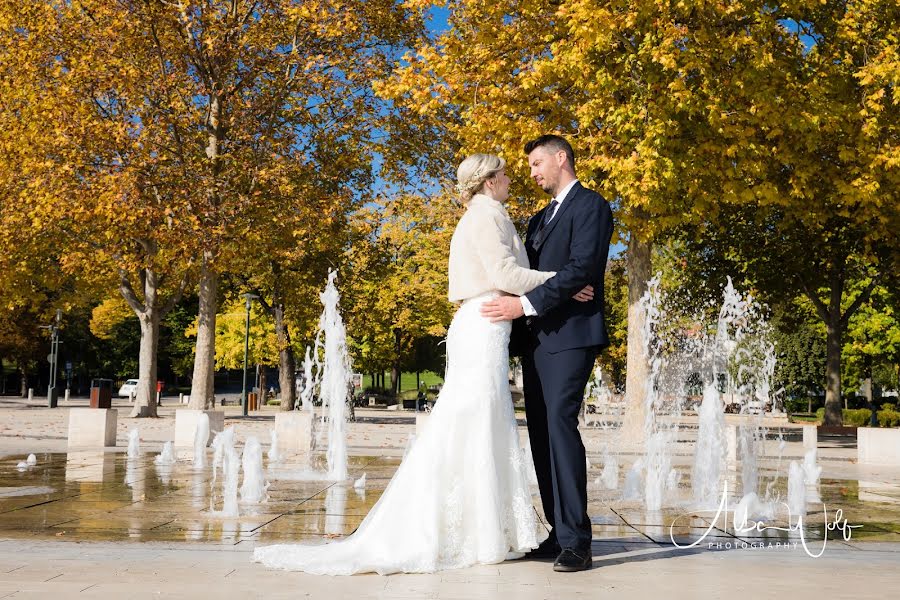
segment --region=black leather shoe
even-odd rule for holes
[[[576,572],[590,569],[592,565],[592,557],[589,548],[587,551],[568,548],[564,548],[556,560],[553,567],[554,571],[563,572]]]
[[[536,549],[532,550],[525,555],[524,559],[553,559],[557,557],[562,550],[555,536],[553,535],[544,540]]]

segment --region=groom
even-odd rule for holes
[[[535,558],[556,558],[553,570],[567,572],[586,570],[591,566],[591,525],[587,512],[587,480],[585,451],[578,428],[578,418],[585,388],[599,351],[608,344],[603,311],[603,282],[613,225],[611,210],[603,196],[582,186],[575,176],[575,156],[567,140],[555,135],[544,135],[524,145],[534,181],[553,198],[549,205],[530,219],[525,244],[532,269],[557,272],[549,281],[521,297],[503,296],[484,304],[481,313],[493,321],[514,320],[511,353],[522,355],[525,404],[530,441],[545,517],[552,528],[549,538],[527,556]],[[587,285],[599,291],[589,302],[578,302],[572,298]]]

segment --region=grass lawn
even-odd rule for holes
[[[416,391],[416,374],[412,372],[401,373],[400,388],[401,393],[405,391]],[[442,376],[430,371],[420,372],[420,382],[428,386],[442,384],[443,380]],[[372,377],[368,374],[364,374],[363,381],[363,387],[368,388],[373,387]],[[384,376],[385,385],[390,388],[390,371],[385,371]]]

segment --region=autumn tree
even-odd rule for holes
[[[56,248],[62,269],[91,287],[116,286],[140,321],[142,334],[138,395],[133,415],[144,414],[155,416],[155,389],[159,324],[186,285],[186,264],[190,258],[183,243],[189,232],[172,218],[176,211],[185,209],[189,184],[182,176],[185,165],[168,162],[159,142],[172,126],[165,88],[149,75],[158,58],[149,45],[134,43],[138,33],[123,6],[91,2],[70,4],[30,3],[27,7],[3,5],[4,55],[10,65],[4,113],[16,117],[12,127],[4,132],[18,147],[14,155],[21,168],[13,174],[22,187],[14,211],[31,219]],[[24,229],[14,239],[29,235]]]
[[[422,43],[383,90],[405,106],[414,120],[431,118],[464,151],[498,151],[509,159],[515,186],[524,191],[523,208],[536,208],[534,189],[524,185],[523,141],[551,130],[569,136],[576,150],[580,180],[606,193],[626,236],[629,285],[628,394],[630,423],[641,423],[640,406],[647,377],[638,304],[650,274],[652,241],[666,238],[675,226],[716,222],[718,212],[729,205],[792,208],[798,228],[823,223],[830,212],[848,213],[854,222],[876,224],[875,238],[892,229],[889,206],[896,189],[897,42],[895,2],[863,1],[847,3],[742,1],[725,3],[603,2],[584,0],[563,3],[519,2],[450,2],[450,31]],[[829,375],[829,423],[839,421],[833,376]],[[835,373],[834,342],[832,338],[828,373]],[[833,322],[835,305],[825,311]]]
[[[68,225],[81,224],[70,263],[93,257],[102,265],[88,270],[117,280],[123,295],[141,319],[149,335],[142,353],[154,354],[155,329],[184,286],[184,274],[196,269],[199,288],[199,321],[190,407],[202,408],[212,400],[215,320],[219,279],[247,248],[242,237],[257,217],[260,200],[285,179],[285,166],[297,162],[305,167],[307,178],[285,210],[302,204],[301,188],[359,183],[341,169],[368,151],[382,106],[370,93],[370,81],[387,70],[396,50],[420,24],[390,0],[328,2],[265,1],[129,2],[86,1],[74,3],[3,4],[2,20],[6,63],[16,61],[10,86],[17,104],[11,108],[22,125],[10,131],[10,138],[29,139],[37,150],[28,165],[45,214],[63,198],[72,204]],[[334,163],[327,182],[317,176],[317,169],[328,160]],[[142,367],[142,391],[153,381],[152,366]],[[38,124],[53,123],[50,131]]]
[[[354,339],[354,357],[363,369],[375,371],[389,365],[391,369],[391,389],[399,392],[400,374],[404,365],[413,363],[420,343],[444,337],[452,316],[452,306],[448,300],[447,261],[451,236],[462,209],[444,193],[432,197],[410,194],[382,198],[379,203],[370,206],[358,216],[359,238],[349,251],[349,276],[345,280],[344,288],[352,300],[348,332]]]
[[[628,417],[640,429],[643,386],[647,379],[646,360],[642,353],[640,300],[650,276],[651,241],[681,222],[711,215],[721,201],[745,201],[741,176],[733,167],[748,152],[746,124],[733,122],[734,100],[723,100],[724,88],[738,88],[761,101],[770,96],[772,60],[768,50],[758,49],[760,39],[781,40],[782,45],[797,43],[757,3],[577,2],[556,3],[524,2],[471,3],[451,2],[450,31],[421,45],[384,89],[417,116],[434,115],[465,152],[484,150],[500,152],[509,160],[515,188],[523,196],[518,211],[533,212],[546,201],[525,180],[527,169],[521,148],[524,141],[552,130],[567,136],[576,149],[578,176],[586,185],[601,190],[614,205],[614,216],[623,226],[618,233],[625,241],[629,287],[627,392],[630,398]],[[738,182],[726,189],[725,181]]]

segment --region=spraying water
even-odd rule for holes
[[[337,271],[330,271],[328,281],[325,291],[319,296],[325,308],[320,319],[320,328],[324,334],[324,363],[320,388],[322,401],[323,419],[327,413],[328,421],[328,445],[326,456],[328,471],[328,478],[333,481],[348,479],[345,421],[346,406],[351,378],[351,367],[346,341],[346,330],[338,310],[339,294],[335,285]]]
[[[155,464],[159,466],[170,466],[176,464],[173,442],[167,440],[164,444],[161,454],[155,457]]]
[[[623,498],[626,500],[637,500],[641,498],[643,467],[643,459],[639,458],[632,465],[626,474],[623,489]]]
[[[326,511],[324,529],[326,535],[340,535],[344,533],[344,528],[347,497],[347,487],[339,482],[329,487],[326,493],[325,506]]]
[[[788,487],[788,508],[792,516],[806,516],[806,487],[803,469],[797,461],[791,461],[789,466]]]
[[[635,471],[635,467],[642,469],[644,477],[643,494],[646,510],[659,511],[665,501],[670,481],[678,481],[672,467],[671,452],[678,435],[678,423],[677,418],[664,422],[658,418],[665,410],[677,416],[681,411],[680,401],[671,402],[671,395],[667,406],[662,392],[666,390],[662,377],[664,361],[664,338],[661,332],[663,314],[662,309],[663,298],[660,289],[661,275],[657,274],[648,284],[648,289],[640,301],[640,305],[645,314],[642,336],[650,366],[648,383],[645,387],[644,407],[645,411],[644,436],[647,441],[644,459],[635,465],[629,473],[631,480],[626,477],[626,493],[633,496],[641,492],[634,487],[634,477],[641,471]]]
[[[806,492],[806,497],[808,502],[817,503],[821,502],[818,486],[821,473],[823,467],[817,465],[817,449],[813,448],[806,452],[802,467]]]
[[[198,419],[197,426],[195,433],[194,447],[193,466],[195,470],[205,469],[206,465],[206,446],[208,441],[210,429],[209,418],[206,413],[201,413]]]
[[[137,458],[140,453],[140,446],[139,431],[137,428],[133,428],[129,431],[128,438],[127,457],[130,459]]]
[[[312,398],[316,387],[319,383],[317,375],[321,376],[321,369],[316,369],[314,375],[314,369],[318,363],[318,354],[315,363],[311,355],[311,349],[307,345],[305,357],[303,364],[303,387],[300,393],[301,408],[309,412],[314,410]],[[320,335],[317,334],[315,345],[317,355],[318,353]]]
[[[604,460],[604,466],[600,476],[599,481],[605,489],[610,490],[618,489],[618,470],[619,472],[618,458],[607,451]]]
[[[234,447],[234,427],[231,426],[215,434],[212,444],[213,451],[212,474],[212,483],[216,482],[218,468],[222,467],[225,459],[225,452],[227,447]]]
[[[699,506],[712,507],[717,506],[721,488],[721,480],[725,462],[724,417],[723,408],[719,393],[715,386],[710,382],[705,385],[703,392],[703,399],[698,413],[699,419],[699,432],[692,472],[692,485],[693,499]]]
[[[278,446],[278,438],[276,429],[272,428],[270,431],[270,447],[267,454],[268,458],[270,464],[278,463],[281,459]]]
[[[242,460],[243,465],[243,481],[240,490],[241,502],[247,504],[257,504],[264,501],[268,485],[264,480],[264,474],[262,460],[262,448],[258,439],[254,436],[249,436],[245,444]]]
[[[222,495],[223,499],[223,509],[219,512],[214,511],[211,506],[210,510],[218,516],[227,517],[239,517],[238,498],[238,484],[240,465],[240,458],[234,446],[234,430],[233,426],[216,434],[213,443],[214,452],[213,469],[213,477],[211,485],[215,485],[217,467],[221,465],[223,473]],[[210,503],[214,503],[214,498],[210,498]]]

